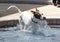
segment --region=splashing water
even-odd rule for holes
[[[34,22],[32,27],[33,31],[33,34],[42,34],[46,36],[53,35],[53,31],[52,33],[51,29],[48,24],[46,20],[41,20],[34,18],[33,19],[35,22]],[[36,21],[38,23],[35,23]]]

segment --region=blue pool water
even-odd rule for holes
[[[50,29],[47,29],[45,30],[45,33],[37,31],[36,33],[32,33],[32,32],[21,31],[18,29],[17,30],[14,30],[14,29],[9,31],[0,31],[0,42],[60,42],[60,34],[59,33],[60,33],[60,30],[57,29],[51,29],[51,31],[50,31]],[[49,32],[49,33],[46,33],[46,31]],[[49,36],[45,36],[49,34]],[[50,33],[52,33],[51,36]],[[51,31],[53,31],[51,32]],[[47,31],[48,30],[48,31]]]

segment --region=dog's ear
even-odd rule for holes
[[[33,13],[36,11],[31,11]]]
[[[39,11],[36,7],[36,12],[40,12]]]

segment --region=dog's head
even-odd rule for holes
[[[36,8],[35,11],[30,11],[33,13],[34,17],[39,18],[41,19],[43,14],[41,14],[39,10]]]

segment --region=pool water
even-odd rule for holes
[[[33,33],[33,32],[21,31],[22,30],[16,29],[15,31],[14,29],[11,30],[10,31],[0,31],[0,42],[60,42],[60,34],[59,33],[60,33],[60,30],[57,29],[52,29],[50,30],[50,29],[45,29],[45,32],[40,32],[40,31],[37,31],[36,33]],[[48,33],[47,32],[49,32],[49,34],[50,36],[45,36],[48,35]],[[50,33],[54,33],[50,35]],[[13,27],[11,27],[12,29]],[[17,27],[16,28],[17,28]],[[48,30],[48,31],[47,30]]]

